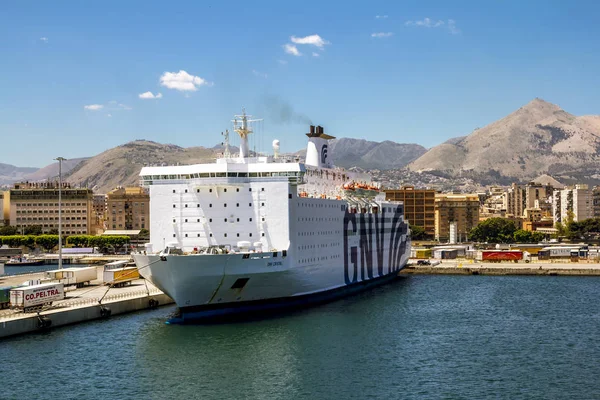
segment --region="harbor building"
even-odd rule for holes
[[[8,209],[8,205],[5,206],[5,203],[4,198],[5,200],[4,192],[0,192],[0,216],[1,220],[0,221],[0,225],[7,225],[9,221]]]
[[[455,238],[459,242],[467,240],[468,233],[479,223],[479,211],[480,203],[478,194],[435,194],[435,239],[441,241],[448,241]]]
[[[43,233],[57,232],[59,221],[59,206],[58,202],[59,196],[59,182],[32,183],[26,182],[14,184],[14,188],[4,193],[4,203],[8,205],[9,224],[16,227],[21,231],[30,226],[41,226]],[[90,234],[90,230],[92,210],[92,190],[85,188],[72,188],[70,184],[63,182],[61,193],[62,199],[62,231],[64,235]]]
[[[569,216],[572,212],[573,221],[580,221],[594,217],[593,197],[592,190],[585,184],[580,184],[561,190],[555,190],[553,194],[553,210],[554,222],[567,223]]]
[[[101,234],[105,229],[104,225],[106,216],[106,194],[94,194],[92,206],[93,210],[93,215],[92,232],[96,234]]]
[[[149,228],[149,212],[150,208],[149,204],[150,200],[148,192],[145,188],[139,187],[119,187],[106,194],[106,209],[105,213],[106,217],[105,225],[106,229],[113,230],[140,230]]]
[[[431,189],[415,189],[414,186],[404,186],[400,189],[386,190],[386,200],[397,201],[402,201],[404,205],[405,218],[409,221],[410,225],[418,226],[424,229],[426,234],[433,236],[435,235],[435,190]]]

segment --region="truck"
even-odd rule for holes
[[[10,290],[14,287],[12,286],[2,286],[4,287],[0,287],[0,309],[4,309],[9,307],[10,305]]]
[[[97,274],[96,267],[84,267],[82,268],[67,268],[45,271],[43,281],[46,282],[58,282],[62,283],[66,286],[74,285],[79,288],[84,286],[87,282],[88,286],[91,281],[97,279]]]
[[[521,260],[525,260],[525,262],[529,262],[529,254],[524,254],[524,252],[519,250],[482,250],[477,253],[477,260],[480,261],[491,262],[495,262],[510,261],[517,262]]]
[[[10,290],[10,304],[11,308],[21,309],[26,312],[40,308],[45,305],[51,305],[53,301],[61,300],[64,299],[64,285],[61,283],[47,283],[38,285],[17,287]]]
[[[108,263],[104,266],[103,277],[104,284],[113,287],[120,287],[130,283],[134,280],[140,278],[139,273],[136,266],[128,266],[128,261],[117,261]]]

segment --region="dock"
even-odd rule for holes
[[[0,310],[0,338],[34,332],[46,331],[53,328],[67,325],[100,319],[108,319],[112,316],[156,307],[174,303],[173,300],[149,282],[142,279],[134,280],[131,285],[118,288],[110,288],[102,283],[102,275],[103,267],[97,267],[97,280],[93,281],[87,286],[77,289],[66,290],[65,299],[53,302],[52,306],[46,308],[39,312],[25,312],[15,309],[6,309]],[[44,273],[33,273],[31,274],[0,277],[0,286],[18,285],[28,280],[40,279]]]
[[[401,270],[399,275],[404,276],[408,275],[431,274],[474,275],[536,275],[559,276],[600,276],[600,263],[571,263],[565,262],[561,263],[540,261],[528,263],[513,263],[509,262],[499,263],[489,263],[471,262],[468,260],[461,261],[454,260],[442,262],[436,265],[418,265],[414,262],[409,263],[405,268]]]

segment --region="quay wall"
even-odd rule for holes
[[[563,264],[553,263],[533,263],[529,264],[521,263],[517,264],[509,263],[471,263],[467,262],[463,263],[459,262],[449,263],[447,262],[436,265],[420,265],[410,264],[400,271],[400,275],[437,274],[470,275],[532,275],[561,276],[600,276],[600,264],[585,264],[567,263]]]
[[[103,314],[100,304],[86,306],[74,308],[52,310],[41,312],[39,316],[33,313],[24,315],[21,317],[0,320],[0,338],[33,332],[37,332],[62,326],[105,318],[108,319],[112,316],[174,303],[172,299],[166,295],[161,293],[152,295],[108,302],[101,305],[110,309],[110,315]],[[41,326],[47,317],[51,322],[51,326],[45,328]]]

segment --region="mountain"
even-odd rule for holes
[[[164,165],[191,164],[209,162],[215,158],[217,154],[215,150],[202,147],[183,148],[172,144],[162,144],[150,141],[137,140],[108,150],[98,155],[83,161],[70,171],[65,178],[70,183],[91,188],[98,193],[105,193],[119,186],[137,186],[139,182],[139,172],[144,165]]]
[[[47,166],[46,166],[24,176],[21,180],[34,181],[32,182],[56,178],[59,174],[59,164],[60,163],[56,162]],[[88,157],[82,158],[69,159],[62,162],[62,173],[66,175],[70,171],[75,167],[81,162],[85,161],[90,158]]]
[[[567,182],[571,179],[580,180],[599,178],[597,167],[600,160],[600,116],[575,116],[564,111],[558,106],[538,98],[505,117],[482,128],[476,130],[466,137],[452,139],[432,148],[408,166],[409,170],[435,172],[454,177],[470,176],[479,181],[491,181],[502,183],[518,180],[524,181],[532,179],[542,174],[547,174],[557,177],[562,181]]]
[[[415,144],[401,144],[390,141],[379,142],[369,141],[362,139],[341,138],[332,140],[329,142],[333,163],[337,166],[346,168],[355,167],[359,167],[365,169],[393,169],[403,167],[424,154],[427,150],[422,146]]]
[[[34,172],[39,168],[23,167],[17,167],[13,165],[0,163],[0,185],[6,185],[11,184],[14,182],[22,180],[24,176],[30,173]]]

